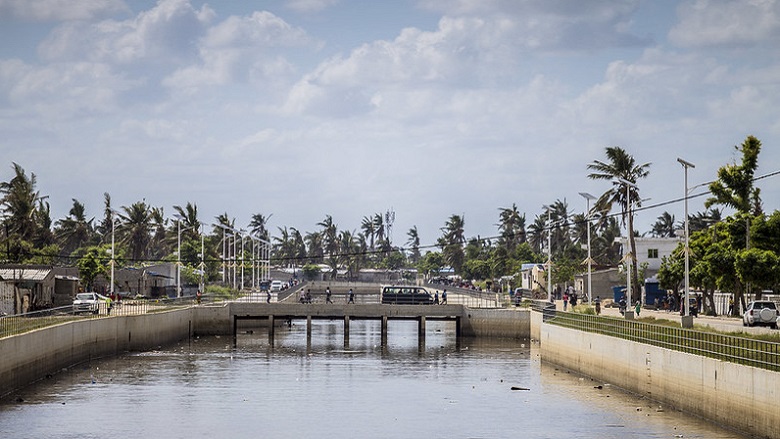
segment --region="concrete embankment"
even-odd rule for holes
[[[128,351],[139,351],[152,349],[187,338],[192,332],[193,324],[191,308],[149,314],[99,318],[70,322],[37,330],[20,335],[0,339],[0,397],[7,395],[15,390],[41,379],[62,369],[103,357],[112,356]]]
[[[89,319],[69,322],[0,340],[0,398],[14,391],[66,368],[98,358],[116,355],[129,351],[149,350],[185,339],[194,334],[205,335],[233,335],[234,316],[247,313],[248,304],[230,303],[218,305],[199,306],[157,313]],[[529,338],[529,310],[517,310],[469,309],[460,305],[449,305],[435,308],[439,312],[451,312],[460,316],[461,335],[469,337]],[[376,310],[360,307],[363,311],[376,313],[380,316],[394,313],[398,309],[386,305],[374,305]],[[315,314],[334,309],[333,305],[310,305],[306,311]],[[272,309],[289,314],[290,310],[280,305],[271,305]]]
[[[756,436],[771,438],[780,435],[780,412],[777,408],[778,398],[780,394],[780,377],[779,373],[693,355],[616,338],[562,327],[550,324],[541,324],[539,328],[542,359],[596,379],[651,398],[676,408]]]

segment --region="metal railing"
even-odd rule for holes
[[[617,318],[556,311],[549,308],[544,309],[546,322],[560,326],[619,338],[692,354],[774,371],[780,371],[780,343],[765,341],[730,335],[638,322]]]
[[[71,321],[119,316],[136,315],[163,311],[192,305],[197,302],[194,297],[186,297],[182,298],[136,299],[127,299],[119,301],[112,301],[110,309],[106,301],[99,302],[96,307],[86,311],[76,311],[73,306],[64,306],[20,314],[0,316],[0,338],[11,336]],[[205,302],[210,299],[203,297],[201,302]]]

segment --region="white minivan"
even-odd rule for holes
[[[278,292],[282,290],[282,282],[279,280],[273,280],[271,283],[270,287],[270,291],[274,292]]]

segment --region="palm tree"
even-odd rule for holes
[[[374,242],[376,231],[375,227],[374,218],[368,217],[369,216],[364,216],[361,223],[361,229],[369,242],[369,246],[372,251],[374,248]]]
[[[62,250],[63,254],[70,255],[77,249],[88,245],[94,232],[92,224],[95,218],[87,219],[84,205],[76,199],[72,199],[73,204],[67,217],[58,221],[55,225],[55,236]]]
[[[5,215],[5,223],[7,239],[13,236],[16,240],[31,242],[35,239],[36,230],[35,213],[41,202],[45,197],[41,197],[36,189],[37,179],[33,172],[28,178],[24,169],[18,163],[13,163],[14,177],[8,182],[0,182],[0,190],[2,209]]]
[[[110,194],[106,192],[104,195],[104,213],[103,218],[100,223],[95,227],[95,231],[100,235],[102,243],[110,243],[111,239],[112,226],[111,225],[112,220],[114,217],[114,212],[111,206],[111,198]]]
[[[741,146],[734,148],[742,154],[742,163],[738,165],[734,164],[721,167],[718,171],[718,179],[710,184],[709,188],[713,196],[705,200],[705,207],[709,208],[713,205],[718,204],[731,207],[741,213],[747,214],[753,211],[755,215],[761,212],[760,188],[754,187],[754,175],[758,165],[758,157],[761,147],[761,142],[753,136],[748,136]]]
[[[534,252],[541,253],[546,241],[547,227],[547,216],[545,212],[535,217],[534,222],[528,227],[530,238],[529,242]]]
[[[674,237],[677,229],[677,225],[675,223],[675,217],[668,212],[665,211],[658,217],[656,222],[653,225],[651,229],[651,235],[655,237]]]
[[[183,208],[178,205],[173,206],[175,212],[174,216],[181,221],[182,239],[195,240],[199,238],[200,227],[201,223],[198,217],[198,205],[188,202]]]
[[[711,208],[703,212],[699,212],[689,217],[689,229],[691,233],[694,232],[706,229],[722,220],[722,210],[715,208]]]
[[[384,221],[384,216],[380,213],[376,213],[373,220],[374,224],[375,241],[374,242],[376,246],[384,251],[386,246],[386,231]]]
[[[412,263],[415,264],[420,260],[421,256],[419,248],[420,246],[420,239],[417,227],[416,225],[409,229],[407,233],[408,240],[407,241],[407,245],[411,247],[411,256],[410,258]]]
[[[638,165],[633,157],[620,147],[606,147],[607,162],[596,160],[586,167],[593,172],[587,177],[597,180],[607,180],[612,182],[612,187],[598,198],[593,209],[605,212],[611,211],[614,204],[618,204],[621,208],[623,223],[625,224],[630,248],[635,249],[635,239],[633,231],[633,216],[631,212],[632,204],[641,207],[641,201],[637,184],[638,180],[647,176],[649,172],[650,163]],[[631,276],[632,292],[632,303],[640,298],[641,292],[638,287],[638,270],[637,263],[632,263],[633,268]],[[630,256],[636,262],[635,254]]]
[[[525,215],[520,214],[515,203],[513,203],[511,208],[500,208],[499,222],[498,227],[501,235],[501,239],[500,243],[511,253],[517,245],[526,241],[525,230]]]
[[[464,221],[463,216],[451,215],[444,227],[440,229],[444,234],[438,239],[437,243],[442,249],[442,253],[445,259],[456,272],[461,272],[465,257],[463,246],[465,242],[464,227]]]
[[[119,225],[116,230],[121,242],[127,246],[131,258],[136,261],[141,261],[145,259],[150,252],[151,234],[153,223],[152,209],[143,201],[139,201],[129,206],[123,206],[122,210],[119,214]]]
[[[268,221],[273,214],[267,216],[267,217],[262,214],[258,213],[252,215],[252,218],[249,224],[250,232],[261,239],[268,241],[269,237],[269,233],[267,229],[267,225]]]

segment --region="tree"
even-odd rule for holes
[[[499,244],[505,246],[510,253],[517,245],[526,241],[525,230],[525,215],[519,213],[517,206],[513,203],[510,208],[499,208],[500,213],[498,226],[500,234],[500,239]]]
[[[761,142],[753,136],[748,136],[741,146],[735,146],[735,150],[742,154],[742,162],[738,166],[736,163],[719,168],[717,175],[719,177],[708,186],[713,196],[705,200],[705,207],[709,208],[714,205],[722,205],[733,208],[738,212],[758,214],[761,210],[760,189],[754,186],[754,175],[758,165],[758,157],[761,147]]]
[[[462,216],[452,215],[447,222],[444,227],[440,229],[443,234],[438,240],[437,243],[442,250],[445,261],[454,269],[456,273],[460,273],[465,257],[463,246],[465,241],[464,230],[464,221]]]
[[[421,258],[421,254],[419,249],[420,245],[420,239],[418,231],[416,224],[408,230],[407,235],[408,239],[406,244],[411,247],[411,252],[410,259],[412,264],[416,264]]]
[[[249,226],[251,233],[261,239],[268,241],[269,237],[269,233],[267,229],[267,224],[272,214],[266,217],[262,214],[258,213],[257,214],[253,214]]]
[[[595,180],[607,180],[612,182],[612,187],[600,196],[596,202],[594,208],[603,212],[610,212],[615,204],[620,205],[623,221],[626,226],[628,243],[631,249],[636,249],[633,225],[632,204],[641,207],[641,200],[637,184],[638,180],[647,176],[649,172],[650,163],[638,165],[635,159],[622,148],[617,146],[606,148],[607,161],[596,160],[586,167],[593,172],[587,176]],[[638,270],[635,255],[631,255],[634,260],[631,276],[632,292],[631,302],[639,300],[641,296],[638,279]],[[619,178],[632,184],[626,185],[618,180]]]
[[[145,259],[149,253],[150,249],[152,221],[152,213],[151,209],[145,202],[141,201],[128,206],[122,206],[123,212],[119,214],[120,223],[116,231],[124,245],[128,248],[130,256],[134,261],[140,261]]]
[[[67,217],[56,222],[55,229],[55,236],[64,254],[69,255],[77,249],[88,244],[90,241],[94,232],[92,224],[95,218],[87,219],[85,212],[85,206],[76,199],[72,199],[73,204]]]
[[[50,228],[51,222],[48,203],[44,202],[47,196],[43,196],[36,190],[37,180],[36,175],[32,173],[28,177],[24,169],[18,163],[13,163],[14,176],[9,182],[0,182],[0,207],[4,215],[4,225],[6,248],[9,253],[8,259],[17,262],[23,262],[30,254],[29,249],[36,246],[40,247],[53,243],[53,237]]]
[[[653,225],[651,229],[651,235],[655,237],[674,237],[676,232],[675,217],[668,212],[663,212],[657,219],[657,220]]]
[[[78,260],[76,264],[79,270],[79,277],[84,284],[88,291],[92,291],[95,278],[101,274],[106,275],[108,271],[107,260],[105,256],[107,250],[110,250],[110,247],[104,245],[89,247],[84,255]]]

